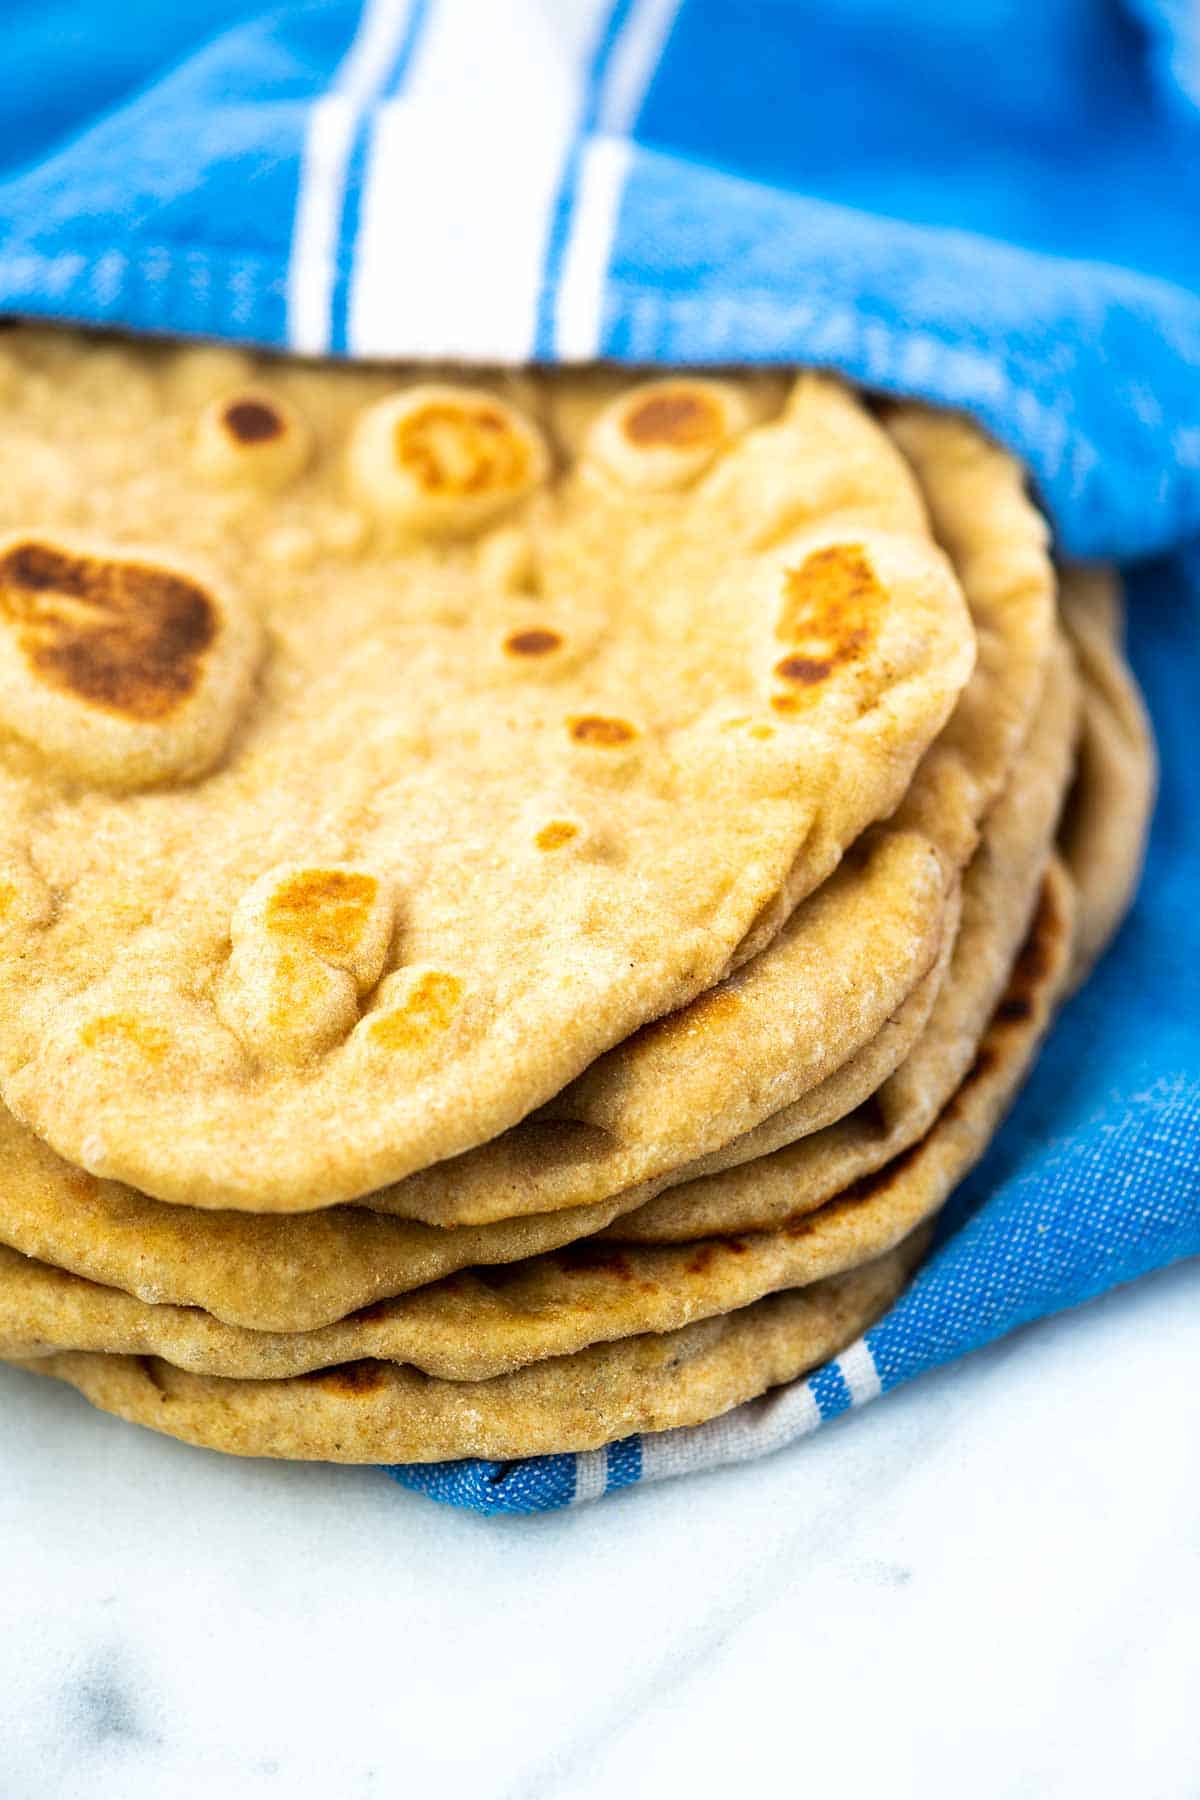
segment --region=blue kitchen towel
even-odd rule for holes
[[[1130,576],[1132,652],[1159,731],[1164,780],[1148,874],[1135,914],[1096,977],[1068,1008],[1009,1124],[950,1209],[937,1252],[896,1307],[864,1340],[808,1379],[702,1427],[630,1440],[587,1455],[392,1470],[405,1485],[484,1512],[544,1511],[640,1481],[760,1454],[933,1365],[1200,1248],[1200,815],[1191,787],[1193,722],[1200,708],[1200,22],[1188,0],[423,0],[323,0],[272,8],[246,0],[8,1],[0,76],[0,311],[236,339],[309,354],[478,360],[778,361],[828,364],[873,387],[970,408],[1029,462],[1064,554],[1143,561]]]

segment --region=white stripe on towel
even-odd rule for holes
[[[546,245],[567,152],[577,129],[590,64],[612,0],[511,0],[481,7],[476,0],[437,0],[399,97],[386,101],[375,115],[350,303],[348,339],[351,353],[520,361],[532,351]]]
[[[577,1454],[575,1460],[576,1483],[573,1504],[581,1504],[603,1496],[607,1486],[607,1449]]]
[[[312,106],[306,133],[288,273],[287,309],[289,346],[300,354],[318,354],[330,348],[332,299],[347,169],[357,129],[367,109],[381,92],[411,16],[414,0],[365,0],[354,39],[334,75],[329,91]]]
[[[686,1472],[740,1462],[769,1453],[815,1430],[823,1422],[820,1408],[808,1381],[797,1381],[791,1385],[774,1390],[700,1426],[644,1435],[641,1440],[642,1480],[655,1480]]]
[[[860,1405],[878,1396],[882,1391],[881,1379],[872,1353],[864,1337],[860,1338],[837,1358],[837,1365],[851,1394],[854,1405]]]

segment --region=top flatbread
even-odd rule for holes
[[[895,806],[971,671],[974,638],[955,578],[929,539],[913,478],[880,427],[834,382],[801,376],[779,417],[755,425],[761,390],[734,382],[667,379],[620,396],[590,424],[583,455],[561,472],[538,422],[492,389],[142,347],[121,348],[18,331],[4,341],[5,430],[0,472],[0,1084],[13,1111],[71,1161],[174,1202],[297,1211],[360,1195],[492,1136],[545,1100],[610,1044],[717,981],[833,869],[847,843]]]

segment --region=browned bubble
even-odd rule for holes
[[[784,679],[804,685],[811,685],[822,681],[831,673],[833,665],[828,659],[819,659],[796,655],[792,655],[782,659],[776,664],[775,673]]]
[[[336,957],[349,955],[358,945],[379,888],[374,876],[354,871],[313,869],[303,870],[283,880],[271,896],[265,914],[267,929],[278,936],[302,940],[320,956]]]
[[[631,741],[636,735],[635,728],[625,720],[597,715],[586,715],[569,720],[570,734],[576,742],[601,747],[615,747]]]
[[[400,1006],[380,1014],[371,1024],[372,1038],[385,1048],[395,1050],[417,1048],[431,1040],[448,1028],[461,1002],[463,983],[456,975],[438,971],[425,971],[417,978],[405,1002]]]
[[[48,685],[100,708],[143,722],[159,721],[171,714],[198,686],[204,657],[219,633],[218,613],[210,597],[195,580],[147,564],[78,554],[32,540],[13,545],[0,560],[0,613],[17,628],[17,642],[32,671]]]
[[[657,392],[636,403],[625,416],[624,429],[628,440],[641,448],[660,446],[681,449],[691,449],[720,441],[723,424],[721,410],[711,397],[697,390],[682,387]]]
[[[559,648],[563,640],[557,632],[547,628],[535,627],[512,632],[504,639],[504,648],[510,655],[535,657],[548,654]]]
[[[269,441],[281,436],[285,428],[283,419],[275,408],[265,401],[257,398],[242,398],[228,403],[223,410],[223,421],[231,436],[241,444],[252,445]]]
[[[861,545],[837,544],[812,551],[800,566],[787,572],[785,583],[785,601],[777,626],[777,636],[783,641],[816,636],[828,642],[830,661],[844,661],[866,646],[874,635],[880,610],[888,597]]]
[[[135,1050],[148,1060],[160,1060],[170,1045],[167,1033],[159,1027],[133,1015],[109,1014],[90,1020],[81,1027],[79,1037],[82,1046],[87,1049],[126,1046]]]
[[[578,835],[578,826],[569,821],[557,820],[548,823],[540,829],[534,840],[539,848],[547,851],[560,848]]]
[[[463,496],[518,489],[529,479],[530,450],[501,409],[489,402],[431,401],[400,418],[393,428],[393,451],[397,464],[408,472],[423,491],[430,495]]]
[[[860,545],[832,545],[810,553],[801,565],[786,572],[784,599],[776,629],[777,638],[811,644],[814,640],[821,648],[820,655],[799,651],[784,656],[775,666],[775,676],[789,684],[789,691],[773,696],[771,704],[779,714],[796,714],[809,703],[806,694],[815,694],[837,667],[853,662],[867,649],[876,633],[879,614],[887,595]]]

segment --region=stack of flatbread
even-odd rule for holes
[[[930,1243],[930,1221],[988,1144],[1063,1000],[1114,931],[1136,881],[1154,773],[1150,734],[1121,650],[1118,599],[1103,571],[1056,572],[1019,467],[967,421],[904,404],[877,412],[828,375],[475,375],[317,366],[16,328],[0,353],[0,1356],[72,1383],[100,1407],[193,1442],[245,1454],[387,1463],[572,1450],[707,1419],[835,1355],[889,1308]]]

